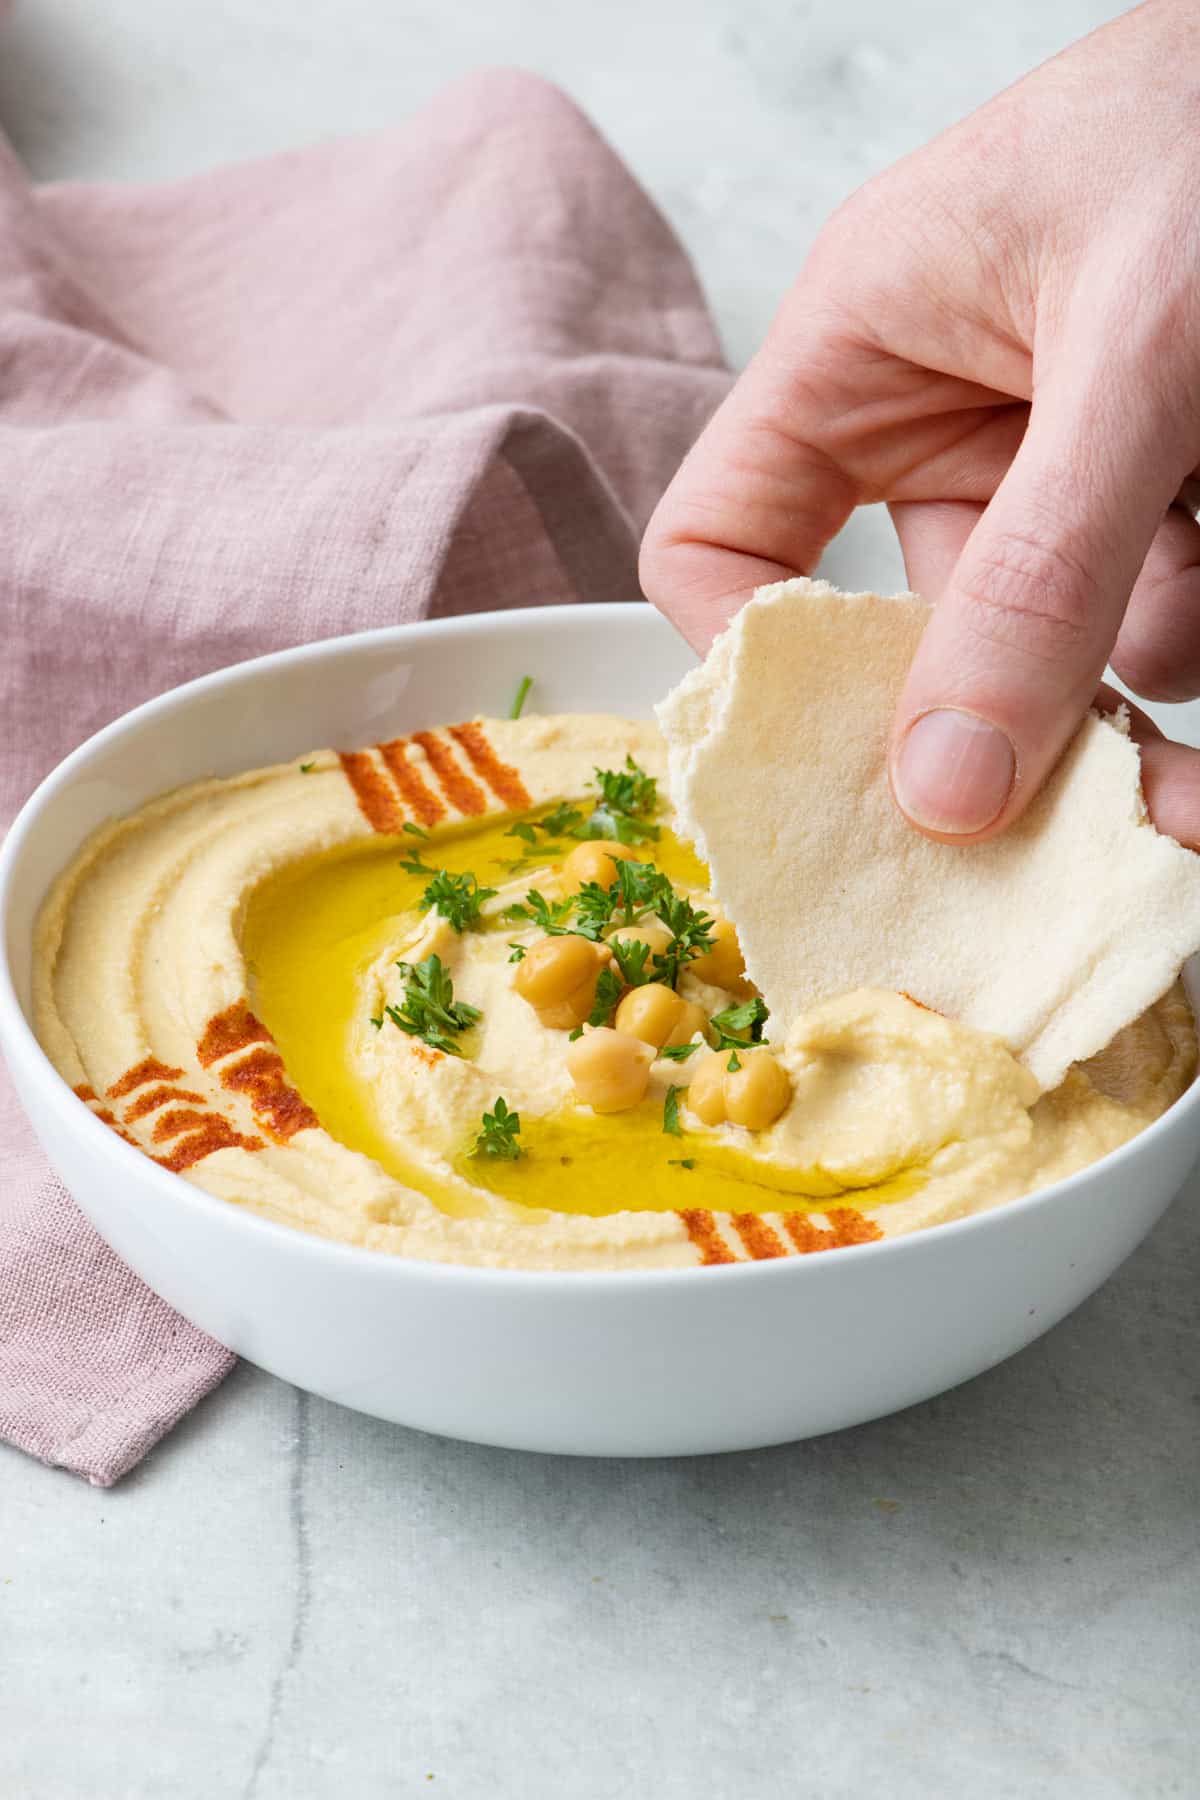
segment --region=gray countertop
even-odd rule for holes
[[[1018,1358],[937,1401],[837,1436],[754,1454],[671,1462],[581,1462],[482,1449],[405,1432],[312,1398],[246,1366],[109,1494],[0,1449],[0,1795],[27,1800],[388,1799],[421,1793],[475,1800],[696,1800],[785,1796],[1190,1797],[1199,1792],[1200,1183],[1195,1178],[1160,1228],[1100,1295]],[[748,355],[821,218],[849,188],[1114,9],[1077,0],[1015,0],[994,10],[948,0],[672,1],[587,7],[504,0],[473,8],[391,0],[230,1],[28,0],[0,40],[0,119],[37,175],[155,177],[397,118],[455,74],[487,62],[521,62],[559,79],[595,117],[675,223],[698,262],[734,361]],[[884,521],[860,519],[833,552],[833,570],[856,585],[903,583]]]

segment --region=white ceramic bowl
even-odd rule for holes
[[[243,664],[182,687],[120,719],[69,757],[30,798],[0,853],[0,1035],[17,1087],[50,1160],[102,1235],[151,1286],[198,1326],[271,1372],[336,1401],[413,1427],[503,1446],[582,1454],[686,1454],[760,1446],[841,1428],[925,1399],[991,1366],[1039,1336],[1091,1293],[1134,1248],[1163,1212],[1200,1150],[1200,1084],[1133,1142],[1076,1176],[997,1211],[904,1238],[793,1259],[678,1271],[562,1274],[498,1271],[398,1259],[324,1241],[259,1219],[162,1170],[100,1123],[51,1067],[29,1027],[31,926],[49,882],[98,823],[184,781],[287,759],[319,743],[353,746],[506,706],[522,673],[534,674],[537,710],[607,710],[643,717],[692,660],[675,633],[646,606],[560,608],[455,619],[337,639]]]

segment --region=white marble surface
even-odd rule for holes
[[[244,1367],[122,1485],[108,1495],[0,1449],[0,1795],[18,1800],[318,1800],[446,1793],[460,1800],[755,1800],[962,1795],[978,1800],[1191,1796],[1200,1791],[1199,1661],[1200,1183],[1195,1181],[1151,1240],[1092,1303],[1014,1361],[939,1401],[836,1437],[755,1455],[643,1464],[542,1459],[437,1441],[350,1414]],[[748,354],[821,217],[848,189],[1113,9],[1081,0],[1011,0],[1001,9],[944,0],[639,0],[584,7],[509,0],[451,8],[432,0],[105,0],[27,0],[0,40],[0,120],[38,175],[154,177],[396,118],[452,76],[485,62],[521,62],[557,78],[589,109],[669,214],[697,260],[734,359]],[[884,522],[864,520],[835,552],[834,567],[856,582],[901,579]]]

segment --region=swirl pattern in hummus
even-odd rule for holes
[[[998,1039],[953,1023],[904,995],[864,990],[821,1003],[797,1021],[777,1052],[792,1081],[792,1103],[768,1131],[702,1126],[681,1099],[682,1139],[662,1134],[662,1102],[669,1086],[687,1087],[687,1065],[658,1060],[638,1116],[611,1122],[575,1105],[564,1065],[566,1033],[548,1029],[513,991],[510,944],[530,944],[537,931],[501,923],[502,908],[540,878],[504,833],[510,816],[586,795],[596,767],[619,767],[628,753],[661,781],[665,758],[655,727],[614,718],[564,716],[469,723],[351,752],[318,751],[298,762],[188,786],[97,833],[54,886],[38,925],[35,1022],[44,1047],[78,1096],[129,1143],[208,1192],[285,1225],[396,1255],[506,1267],[584,1269],[673,1267],[807,1254],[920,1228],[1004,1202],[1078,1169],[1134,1135],[1184,1090],[1196,1067],[1192,1014],[1177,987],[1099,1056],[1045,1097]],[[396,962],[441,956],[461,997],[483,1013],[464,1057],[449,1056],[379,1020],[399,997]],[[269,972],[246,953],[260,914],[303,950],[317,881],[335,895],[369,875],[372,894],[395,886],[396,902],[314,941],[312,987],[296,981],[275,1008]],[[457,859],[499,890],[480,929],[456,934],[443,918],[417,913],[399,866],[417,842],[432,861]],[[471,1163],[470,1135],[499,1092],[522,1113],[526,1154],[517,1165]],[[678,886],[702,897],[705,873],[666,833],[658,852]],[[320,984],[321,956],[333,957],[346,994],[343,1017]],[[680,988],[711,1012],[730,998],[684,974]]]

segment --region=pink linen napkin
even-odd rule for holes
[[[123,710],[174,684],[246,656],[344,631],[462,611],[629,597],[636,592],[636,545],[650,507],[728,384],[711,324],[684,254],[660,215],[591,126],[558,91],[525,74],[501,71],[461,81],[404,126],[158,187],[32,186],[0,139],[0,829],[32,787],[72,746]],[[105,1487],[119,1478],[232,1367],[232,1355],[177,1316],[112,1255],[46,1169],[0,1069],[0,1437]]]

